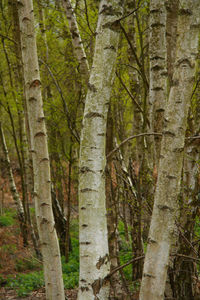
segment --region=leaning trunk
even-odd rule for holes
[[[182,170],[184,146],[185,133],[187,124],[187,117],[194,80],[195,70],[195,63],[198,50],[199,22],[200,4],[199,0],[182,0],[180,3],[178,26],[178,35],[176,57],[176,62],[174,70],[173,83],[170,93],[168,104],[166,109],[165,120],[161,150],[161,155],[155,197],[154,206],[148,241],[148,244],[143,273],[140,295],[140,300],[154,299],[155,300],[163,300],[166,280],[169,257],[170,246],[173,239],[174,225],[178,207],[177,197],[180,190],[181,170]]]
[[[11,165],[7,147],[3,129],[0,121],[0,139],[2,143],[3,150],[5,158],[5,162],[6,164],[9,181],[10,190],[13,198],[16,205],[17,210],[17,214],[23,239],[23,243],[25,247],[26,246],[28,245],[28,233],[26,219],[25,217],[23,205],[18,192],[17,189],[15,182]]]
[[[42,104],[41,88],[36,43],[36,39],[34,29],[34,17],[32,0],[20,0],[18,4],[19,19],[21,34],[21,42],[22,58],[24,74],[25,93],[30,133],[31,153],[32,151],[34,178],[34,196],[36,211],[36,216],[40,240],[43,259],[46,291],[46,299],[51,300],[64,300],[64,291],[60,255],[59,247],[54,222],[51,201],[51,183],[49,161],[49,157],[47,145],[47,137]]]

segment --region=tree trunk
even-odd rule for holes
[[[40,240],[43,259],[46,293],[46,299],[51,300],[64,300],[64,291],[59,246],[54,224],[51,200],[51,185],[49,161],[49,157],[47,143],[47,137],[43,110],[42,106],[41,87],[35,34],[34,29],[34,16],[32,0],[19,0],[18,5],[19,21],[21,33],[21,45],[24,76],[26,102],[30,133],[31,150],[33,160],[34,182],[34,196],[36,211],[36,216]]]
[[[84,49],[82,40],[80,34],[74,11],[70,0],[62,0],[64,9],[65,9],[66,15],[68,21],[70,33],[71,33],[73,48],[75,56],[77,59],[80,65],[80,69],[82,77],[87,85],[89,77],[89,66],[85,51]]]
[[[167,11],[166,30],[167,53],[167,65],[168,75],[169,85],[171,88],[174,69],[174,65],[176,56],[176,52],[177,32],[177,26],[178,14],[179,0],[166,0],[165,4],[166,6]]]
[[[166,92],[167,80],[167,73],[166,56],[167,52],[166,43],[166,15],[167,15],[165,6],[164,1],[160,2],[159,0],[150,0],[150,37],[149,41],[150,61],[150,75],[149,98],[149,102],[150,106],[149,111],[150,125],[152,132],[161,132],[163,124],[163,119],[167,96]],[[154,151],[155,155],[155,159],[154,163],[158,166],[160,152],[161,142],[161,136],[155,136],[155,147]]]
[[[182,170],[184,146],[185,133],[187,124],[187,117],[194,80],[195,70],[195,63],[198,50],[199,22],[200,4],[199,0],[181,0],[180,4],[178,26],[178,35],[176,57],[176,62],[174,70],[173,83],[170,93],[165,115],[165,120],[161,150],[161,155],[155,197],[154,206],[148,241],[147,253],[146,254],[140,293],[140,300],[145,300],[149,299],[160,300],[164,299],[164,294],[170,248],[173,237],[174,225],[178,207],[177,197],[180,190],[181,170]]]
[[[108,3],[103,0],[100,4],[98,23],[96,33],[96,40],[94,58],[89,82],[83,121],[83,126],[80,149],[80,166],[79,189],[79,208],[80,248],[80,278],[78,299],[85,300],[99,299],[104,300],[108,299],[109,295],[109,283],[104,279],[109,272],[109,259],[105,196],[105,165],[106,163],[105,148],[106,123],[112,84],[114,79],[114,67],[116,59],[119,37],[120,28],[118,20],[122,15],[123,11],[122,1],[117,0],[113,0]]]
[[[20,226],[24,246],[27,246],[28,244],[28,235],[26,219],[25,217],[23,205],[18,192],[17,189],[15,182],[11,165],[7,147],[5,138],[2,126],[0,121],[0,137],[2,144],[7,170],[9,180],[10,190],[15,203],[17,208],[17,214]]]

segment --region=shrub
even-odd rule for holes
[[[15,221],[14,220],[12,216],[4,214],[5,215],[0,216],[0,226],[5,227],[13,225]]]

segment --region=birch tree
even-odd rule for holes
[[[28,118],[30,131],[30,139],[33,162],[34,182],[34,196],[36,212],[36,217],[40,240],[43,259],[45,281],[46,293],[46,299],[51,300],[64,300],[64,291],[60,255],[59,246],[57,236],[55,229],[51,201],[51,184],[49,162],[49,157],[47,145],[47,136],[42,104],[41,87],[35,34],[34,25],[34,16],[32,0],[18,0],[18,5],[19,21],[21,33],[21,44],[25,91]]]
[[[24,210],[22,202],[16,186],[12,169],[11,165],[8,151],[4,134],[3,128],[0,120],[0,138],[2,145],[3,150],[5,158],[5,164],[6,164],[9,181],[9,185],[11,193],[17,209],[17,214],[23,239],[23,242],[26,247],[28,243],[27,238],[27,223],[26,225]]]
[[[166,18],[167,14],[164,1],[154,0],[150,0],[150,37],[149,41],[150,55],[150,77],[149,98],[150,110],[149,108],[150,125],[152,128],[152,132],[162,132],[163,118],[166,101],[166,87],[167,80],[166,57],[167,50],[166,45]],[[155,136],[155,160],[157,166],[158,164],[160,151],[161,139],[159,136]]]
[[[88,83],[89,73],[89,66],[88,62],[81,37],[76,19],[76,15],[75,14],[70,0],[62,0],[63,6],[65,10],[67,19],[68,21],[70,32],[72,39],[72,41],[74,53],[80,65],[81,74],[87,84]]]
[[[200,4],[199,0],[181,0],[180,3],[178,25],[177,31],[178,35],[176,54],[176,60],[174,68],[173,83],[170,92],[164,120],[163,136],[161,148],[161,153],[157,184],[156,188],[153,212],[148,241],[148,245],[145,260],[140,295],[140,300],[145,300],[149,299],[160,300],[164,299],[164,294],[170,248],[173,237],[174,227],[178,206],[177,198],[180,190],[181,173],[183,162],[184,144],[188,113],[194,80],[195,70],[195,64],[198,51]]]
[[[114,71],[118,45],[120,29],[118,18],[122,17],[123,9],[123,1],[117,0],[113,0],[109,2],[102,0],[100,4],[98,22],[96,32],[96,39],[94,57],[89,81],[84,113],[80,149],[80,165],[79,188],[79,200],[80,264],[80,270],[79,291],[78,300],[100,299],[105,300],[109,298],[109,283],[104,279],[109,272],[109,258],[106,217],[105,190],[105,166],[106,162],[105,151],[105,140],[107,115],[112,85],[114,78]]]

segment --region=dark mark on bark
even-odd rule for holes
[[[168,179],[176,179],[177,177],[178,176],[170,175],[170,174],[166,176]]]
[[[176,136],[174,135],[176,134],[168,130],[163,130],[163,134],[168,135],[172,137]]]
[[[184,150],[184,148],[182,147],[178,148],[175,148],[173,151],[173,152],[178,153],[182,153]]]
[[[30,97],[29,100],[30,102],[35,101],[36,101],[38,100],[34,97]]]
[[[103,49],[106,50],[111,50],[116,51],[116,49],[112,44],[111,46],[107,46]]]
[[[172,212],[174,211],[174,209],[166,205],[157,205],[158,209],[162,210],[165,211],[163,210],[168,210]]]
[[[90,167],[84,166],[80,168],[80,173],[83,173],[90,172],[94,173],[94,171],[90,169],[88,168]]]
[[[180,8],[179,10],[179,14],[182,15],[192,15],[192,10],[185,8]]]
[[[49,159],[48,158],[44,158],[40,160],[40,163],[45,161],[49,161]]]
[[[100,257],[96,265],[97,269],[100,269],[103,264],[107,264],[109,257],[108,259],[108,255],[107,253],[104,257]]]
[[[148,238],[147,243],[150,244],[155,244],[158,243],[154,240],[150,238]]]
[[[45,133],[41,131],[39,132],[37,132],[34,137],[45,136]]]
[[[82,287],[80,288],[82,292],[85,291],[89,291],[89,288],[87,287]]]
[[[88,87],[90,91],[91,90],[93,92],[97,92],[97,90],[94,84],[92,84],[88,83]]]
[[[150,274],[146,273],[144,273],[143,276],[146,277],[152,278],[156,278],[156,277]]]
[[[85,117],[86,118],[92,118],[97,117],[104,118],[103,114],[101,114],[97,112],[90,112],[86,114]]]
[[[91,243],[87,241],[85,242],[80,242],[80,245],[90,245]]]
[[[176,66],[178,66],[182,65],[184,67],[188,66],[192,68],[196,65],[194,64],[192,64],[190,60],[187,58],[182,58],[178,60],[176,64]]]
[[[95,298],[98,293],[99,295],[99,292],[102,286],[102,281],[99,277],[99,279],[95,280],[92,284],[93,293],[95,296]],[[94,299],[99,299],[97,298],[96,298]]]
[[[39,206],[43,207],[44,206],[50,206],[50,205],[46,203],[43,203]]]
[[[42,222],[41,220],[40,225],[46,224],[50,222],[45,218],[42,218]]]
[[[82,224],[83,229],[84,228],[88,227],[88,225],[86,224]]]
[[[41,84],[40,80],[36,79],[32,81],[30,85],[30,88],[35,87],[39,87]]]
[[[87,188],[83,189],[80,190],[81,193],[90,192],[96,192],[98,191],[93,189]]]

